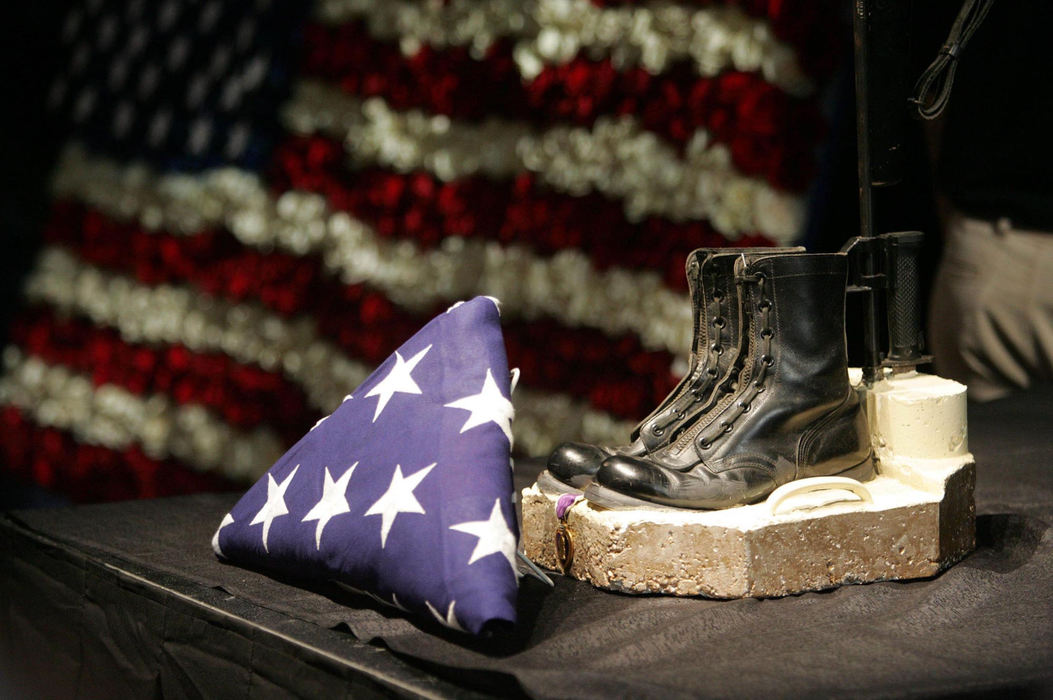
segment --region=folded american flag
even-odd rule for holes
[[[322,419],[255,483],[222,521],[212,543],[217,554],[238,564],[304,577],[333,579],[402,609],[429,614],[447,626],[478,634],[490,620],[515,622],[517,525],[513,503],[510,454],[513,411],[510,381],[496,301],[479,296],[440,314],[400,347],[330,415]]]

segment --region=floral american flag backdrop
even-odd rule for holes
[[[50,105],[70,126],[71,138],[56,167],[44,248],[25,285],[25,306],[12,327],[0,385],[0,461],[8,472],[84,500],[155,496],[251,482],[429,318],[458,300],[481,294],[500,297],[509,363],[523,372],[516,398],[516,449],[540,455],[561,439],[617,442],[674,384],[690,344],[691,321],[682,264],[696,246],[785,244],[798,238],[822,127],[817,96],[835,58],[835,12],[822,0],[757,0],[667,3],[573,0],[323,1],[306,10],[300,3],[167,0],[159,3],[100,0],[75,5],[60,28],[67,66],[49,93]]]

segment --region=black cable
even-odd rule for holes
[[[930,121],[940,116],[948,104],[957,66],[957,58],[993,6],[995,0],[965,0],[937,57],[926,69],[919,78],[914,87],[914,96],[908,100],[916,108],[917,116]]]

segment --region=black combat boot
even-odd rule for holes
[[[863,410],[848,382],[845,331],[846,257],[842,254],[806,254],[787,256],[757,256],[737,259],[735,269],[746,326],[746,350],[734,391],[720,396],[705,416],[679,431],[666,446],[645,455],[615,455],[605,459],[585,495],[589,500],[612,508],[654,504],[691,509],[717,509],[759,501],[780,485],[796,479],[837,474],[864,480],[874,476],[869,435]]]
[[[670,437],[686,423],[693,421],[712,405],[715,399],[730,391],[729,379],[742,347],[739,288],[734,279],[734,263],[741,256],[792,254],[803,253],[803,248],[703,248],[690,253],[686,263],[686,274],[689,285],[694,323],[689,371],[665,399],[633,431],[628,446],[602,446],[576,442],[563,442],[549,455],[548,470],[539,477],[539,484],[546,489],[565,492],[585,488],[603,460],[612,455],[643,456],[667,444]]]

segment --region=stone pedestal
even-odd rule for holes
[[[879,461],[877,478],[865,484],[865,493],[829,488],[785,496],[781,492],[758,504],[717,511],[696,511],[656,508],[610,511],[584,501],[570,507],[562,524],[573,541],[573,555],[565,573],[603,588],[627,592],[709,596],[714,598],[769,597],[872,581],[929,577],[957,561],[974,548],[975,516],[973,501],[975,466],[967,447],[964,386],[935,376],[912,374],[888,377],[865,394],[874,445]],[[543,567],[560,570],[556,544],[558,494],[547,492],[535,484],[522,492],[523,542],[527,556]]]

